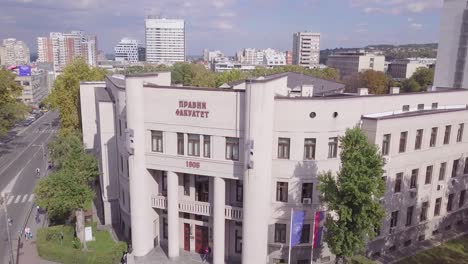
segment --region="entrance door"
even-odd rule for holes
[[[184,250],[186,251],[190,251],[190,224],[184,223]]]
[[[208,227],[200,226],[196,225],[195,230],[195,248],[196,252],[201,254],[208,244]]]

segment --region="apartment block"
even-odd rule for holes
[[[174,19],[158,18],[150,16],[145,21],[146,56],[146,61],[150,63],[164,63],[171,64],[177,62],[182,62],[186,60],[185,20]]]
[[[316,67],[319,65],[320,57],[320,33],[304,32],[298,32],[293,34],[293,64],[302,66],[307,67]]]
[[[367,70],[371,70],[384,72],[385,64],[385,56],[378,54],[370,53],[362,51],[351,51],[347,52],[339,52],[329,56],[327,60],[327,67],[338,69],[342,79],[357,73]]]
[[[13,66],[28,64],[30,61],[30,52],[25,42],[18,40],[14,38],[9,38],[3,40],[0,46],[0,65]]]

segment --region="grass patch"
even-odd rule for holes
[[[80,242],[74,236],[74,227],[61,225],[40,229],[37,235],[37,247],[39,256],[47,260],[68,264],[88,263],[91,264],[105,264],[120,263],[122,252],[126,250],[126,244],[122,242],[115,243],[108,231],[97,231],[94,224],[93,227],[93,234],[96,238],[95,241],[87,242],[88,251],[83,251]],[[63,233],[63,242],[61,242],[61,233]]]
[[[421,263],[428,264],[437,264],[441,263],[448,264],[468,264],[468,236],[465,236],[449,241],[437,247],[424,251],[413,256],[405,259],[399,262],[399,264],[417,264]]]

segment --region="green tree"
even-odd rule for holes
[[[54,87],[48,101],[50,101],[52,107],[59,110],[62,129],[69,130],[81,130],[80,121],[80,115],[81,113],[80,108],[79,83],[82,81],[103,81],[107,72],[103,69],[99,68],[90,68],[83,59],[77,59],[65,68],[63,73],[56,78],[54,85]]]
[[[419,67],[414,73],[411,77],[411,79],[412,79],[418,83],[424,91],[427,90],[427,86],[432,86],[434,79],[434,69]]]
[[[336,176],[329,172],[319,175],[319,184],[318,188],[322,195],[321,199],[327,206],[329,213],[327,217],[325,239],[333,254],[345,261],[350,257],[364,248],[365,244],[375,236],[375,230],[379,229],[386,212],[378,200],[385,193],[384,183],[382,179],[384,163],[377,146],[370,143],[362,130],[358,127],[347,130],[344,137],[340,138],[341,157],[341,167]]]
[[[420,92],[422,89],[421,85],[416,81],[412,78],[405,80],[402,83],[402,87],[404,92]]]
[[[358,88],[369,88],[369,93],[374,94],[386,94],[389,87],[392,83],[387,75],[382,72],[371,70],[366,70],[366,71],[354,74],[345,78],[346,90],[348,92],[356,92]]]
[[[239,70],[230,70],[232,71],[228,71],[221,73],[219,73],[216,77],[216,87],[218,87],[223,84],[241,80],[247,79],[248,75],[245,73]]]
[[[49,215],[52,219],[65,219],[71,215],[74,211],[83,209],[91,202],[94,197],[94,192],[89,186],[81,184],[76,178],[71,170],[60,170],[51,174],[46,178],[41,179],[36,187],[35,192],[36,204],[42,208],[46,208]]]
[[[14,123],[23,118],[27,111],[28,107],[16,99],[21,95],[22,91],[22,87],[15,80],[16,76],[5,68],[0,66],[0,136],[6,134],[8,130],[12,127]]]
[[[191,83],[192,86],[201,87],[216,87],[216,74],[209,70],[204,67],[206,66],[199,64],[193,64],[192,63],[191,68],[193,75],[193,77]]]
[[[171,75],[172,83],[177,84],[181,84],[185,86],[189,86],[192,84],[193,74],[192,68],[190,63],[182,62],[176,62],[172,67],[171,71]]]

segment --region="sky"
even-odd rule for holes
[[[292,33],[300,31],[321,32],[321,49],[340,47],[350,48],[376,44],[397,44],[437,42],[441,9],[443,0],[0,0],[0,39],[11,37],[26,41],[32,52],[37,52],[36,37],[49,35],[49,32],[66,32],[79,29],[98,36],[99,49],[109,53],[113,53],[113,47],[124,37],[134,38],[144,42],[144,19],[149,15],[158,15],[168,18],[184,19],[186,23],[187,51],[188,55],[201,55],[203,49],[220,50],[231,56],[243,48],[272,48],[280,50],[292,50]]]

